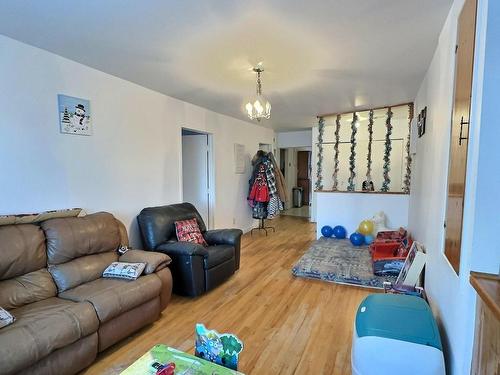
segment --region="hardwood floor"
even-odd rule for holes
[[[273,221],[276,231],[267,237],[262,234],[246,234],[243,238],[241,269],[226,283],[207,294],[195,299],[174,296],[160,320],[101,354],[96,362],[82,374],[114,374],[125,368],[157,343],[163,343],[193,354],[194,327],[197,322],[202,322],[209,328],[237,334],[244,341],[244,349],[240,356],[240,370],[247,374],[350,374],[350,348],[354,315],[358,304],[370,292],[364,289],[293,277],[291,273],[292,266],[308,248],[315,235],[315,227],[304,218],[284,216]]]

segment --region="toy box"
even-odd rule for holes
[[[371,244],[370,248],[372,259],[373,271],[375,275],[380,276],[390,275],[397,276],[403,267],[406,257],[408,253],[409,245],[411,246],[411,239],[405,238],[403,240],[383,239],[378,239]],[[388,232],[380,232],[384,234]]]
[[[391,294],[373,294],[365,298],[358,308],[354,325],[351,356],[352,370],[353,375],[376,375],[399,374],[437,375],[445,375],[444,358],[438,328],[431,311],[424,299],[414,296]]]

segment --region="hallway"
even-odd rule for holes
[[[293,216],[297,217],[310,218],[310,208],[308,205],[304,205],[301,207],[293,207],[288,209],[281,212],[281,215],[288,216]]]

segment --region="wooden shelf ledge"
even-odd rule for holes
[[[409,195],[408,193],[400,192],[390,192],[370,191],[355,191],[335,190],[314,190],[315,193],[334,193],[355,194],[363,194],[368,195],[372,194],[379,195]]]
[[[498,321],[500,321],[500,275],[486,274],[488,273],[470,272],[470,282],[483,302],[492,312]]]

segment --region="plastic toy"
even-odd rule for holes
[[[374,234],[376,235],[378,232],[382,231],[386,231],[391,230],[386,227],[386,216],[384,212],[380,211],[373,216],[371,220],[373,222],[374,226]]]
[[[321,228],[321,232],[323,236],[329,238],[330,236],[331,238],[334,233],[334,232],[331,226],[326,225]]]
[[[389,275],[398,276],[402,268],[412,242],[411,238],[408,238],[406,230],[401,227],[399,231],[387,231],[379,232],[374,242],[370,245],[370,249],[372,260],[374,274],[380,276]]]
[[[175,373],[175,367],[176,369],[175,363],[170,363],[166,365],[157,370],[156,375],[174,375]]]
[[[339,225],[338,225],[333,228],[333,235],[338,239],[345,239],[347,235],[347,231],[346,230],[343,226]]]
[[[196,324],[195,356],[215,363],[234,370],[237,370],[239,353],[243,350],[243,344],[234,334],[220,334],[214,330],[209,330],[202,324]]]
[[[374,230],[374,225],[373,221],[369,220],[364,220],[359,224],[358,231],[358,232],[366,236],[367,235],[372,235]]]
[[[365,235],[365,244],[367,245],[371,245],[374,241],[374,237],[371,235]]]
[[[351,243],[355,246],[361,246],[364,244],[365,240],[364,236],[360,233],[356,232],[352,234],[351,233],[350,239]]]

